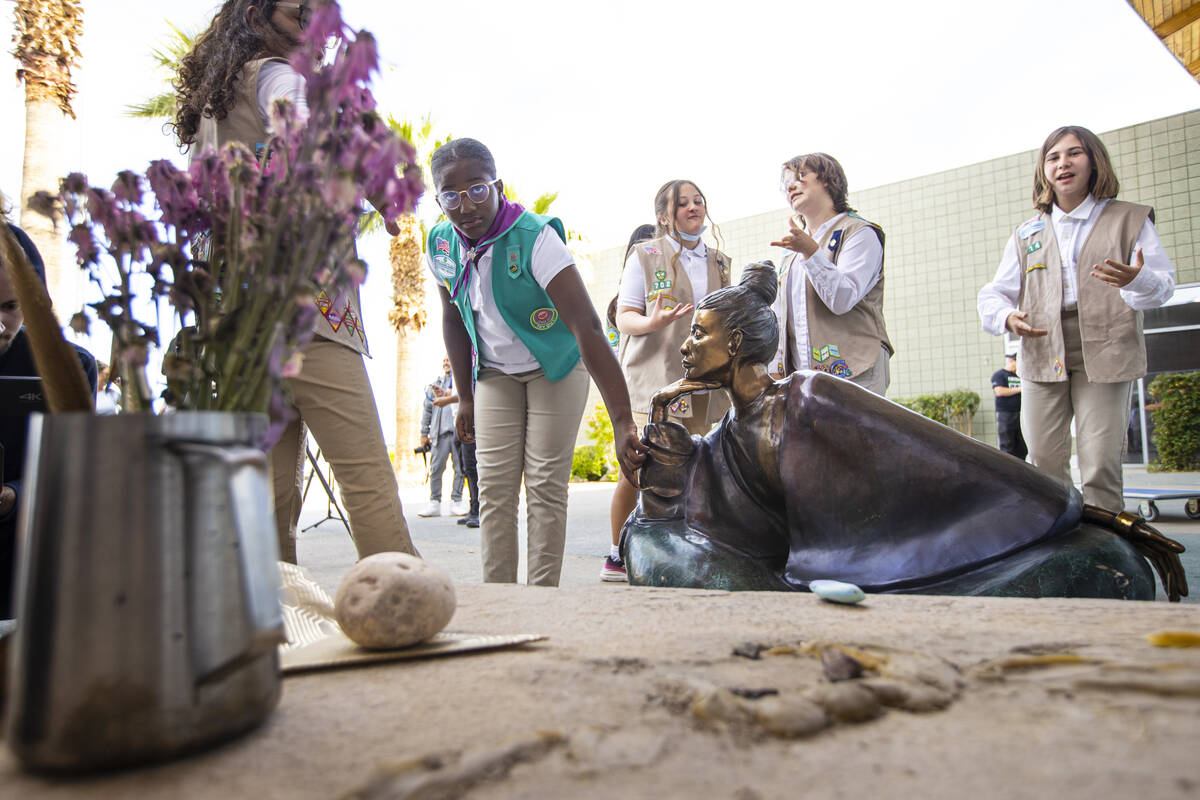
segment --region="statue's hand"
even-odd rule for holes
[[[721,388],[720,382],[691,380],[685,378],[677,381],[657,391],[651,399],[650,423],[660,423],[667,420],[667,409],[675,400],[684,395],[699,391],[709,391]]]

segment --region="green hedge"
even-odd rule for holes
[[[895,402],[923,416],[953,428],[969,436],[973,435],[973,418],[980,405],[981,399],[978,393],[966,390],[956,390],[948,392],[922,395],[914,398],[896,399]]]
[[[572,479],[580,481],[599,481],[610,472],[605,456],[607,451],[599,445],[586,445],[575,448],[571,471]]]
[[[1154,428],[1153,436],[1159,458],[1154,466],[1165,471],[1200,471],[1200,372],[1161,374],[1148,385],[1148,392],[1152,398],[1162,403],[1161,407],[1151,412]]]
[[[596,405],[586,421],[587,436],[594,444],[577,447],[574,452],[572,466],[572,479],[581,481],[616,480],[618,472],[614,449],[614,434],[611,422],[604,404],[600,403]]]

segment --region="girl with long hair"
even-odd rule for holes
[[[1132,382],[1146,374],[1146,354],[1142,331],[1142,311],[1160,306],[1174,294],[1174,269],[1157,236],[1151,207],[1115,200],[1120,186],[1104,143],[1091,131],[1075,125],[1055,129],[1043,143],[1035,166],[1032,197],[1037,213],[1017,227],[1006,247],[993,281],[980,289],[977,306],[984,330],[998,336],[1006,331],[1019,338],[1018,371],[1022,381],[1021,425],[1034,467],[1070,483],[1071,423],[1074,418],[1083,501],[1116,512],[1124,508],[1121,460],[1128,420]]]
[[[358,293],[355,288],[336,300],[318,303],[315,336],[303,350],[303,363],[299,374],[283,381],[296,415],[269,454],[274,485],[276,521],[281,558],[296,563],[296,529],[302,502],[301,479],[308,431],[312,433],[339,484],[359,558],[387,550],[414,553],[363,358],[369,354]],[[209,148],[218,148],[230,142],[241,142],[262,158],[269,137],[270,110],[279,98],[290,101],[300,121],[308,118],[305,80],[288,62],[301,45],[303,32],[322,0],[227,0],[181,62],[177,80],[177,112],[174,128],[180,144],[190,150],[193,159]],[[356,258],[353,239],[328,258],[348,261]]]
[[[620,334],[619,359],[630,391],[631,403],[639,429],[648,422],[651,396],[659,389],[683,377],[679,347],[687,337],[694,304],[712,292],[729,285],[730,259],[722,252],[705,244],[702,237],[710,219],[705,196],[693,181],[678,178],[664,184],[654,196],[655,238],[631,246],[627,252],[617,303],[616,323]],[[602,569],[602,581],[625,581],[625,569],[617,549],[621,528],[637,502],[637,487],[619,476],[610,509],[612,547]],[[704,435],[729,407],[723,395],[698,393],[681,398],[669,412],[693,434]]]

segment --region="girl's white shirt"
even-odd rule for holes
[[[646,294],[645,277],[637,255],[637,249],[645,246],[646,242],[639,242],[625,262],[618,297],[618,312],[623,308],[630,308],[644,314],[646,310]],[[707,248],[703,242],[698,243],[694,250],[685,249],[673,238],[668,235],[667,240],[672,249],[672,253],[681,253],[680,260],[693,289],[693,297],[697,302],[708,294]]]
[[[286,62],[268,61],[260,69],[257,90],[258,110],[261,121],[270,131],[270,111],[275,100],[286,99],[291,101],[299,119],[307,119],[309,112],[306,97],[306,80]]]
[[[1119,291],[1124,302],[1133,310],[1146,310],[1159,307],[1174,294],[1174,267],[1165,252],[1153,224],[1147,219],[1140,230],[1132,252],[1126,255],[1126,263],[1132,263],[1134,254],[1140,248],[1143,253],[1144,266],[1135,278]],[[1064,311],[1076,308],[1078,299],[1076,280],[1079,251],[1109,200],[1096,200],[1091,194],[1071,212],[1064,212],[1056,204],[1051,211],[1051,220],[1062,263]],[[1009,237],[1003,256],[994,278],[979,291],[977,306],[983,330],[994,335],[1004,334],[1008,316],[1017,310],[1022,278],[1015,235]],[[1088,276],[1084,280],[1099,280]]]
[[[492,283],[493,248],[489,248],[479,259],[471,275],[468,290],[468,297],[474,316],[478,347],[479,365],[495,368],[509,375],[540,369],[538,361],[504,320],[490,290]],[[563,270],[574,265],[575,259],[565,244],[550,226],[545,226],[534,243],[531,261],[532,277],[543,289]],[[431,273],[438,276],[427,253],[426,262]]]

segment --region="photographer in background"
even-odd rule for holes
[[[422,416],[420,445],[416,451],[420,452],[427,448],[430,454],[430,501],[427,507],[418,513],[422,517],[433,517],[442,515],[442,477],[448,456],[451,460],[454,474],[451,495],[452,506],[451,513],[455,516],[464,516],[468,510],[462,499],[464,481],[461,446],[454,431],[457,396],[454,392],[450,361],[447,356],[443,361],[443,374],[427,387]]]

